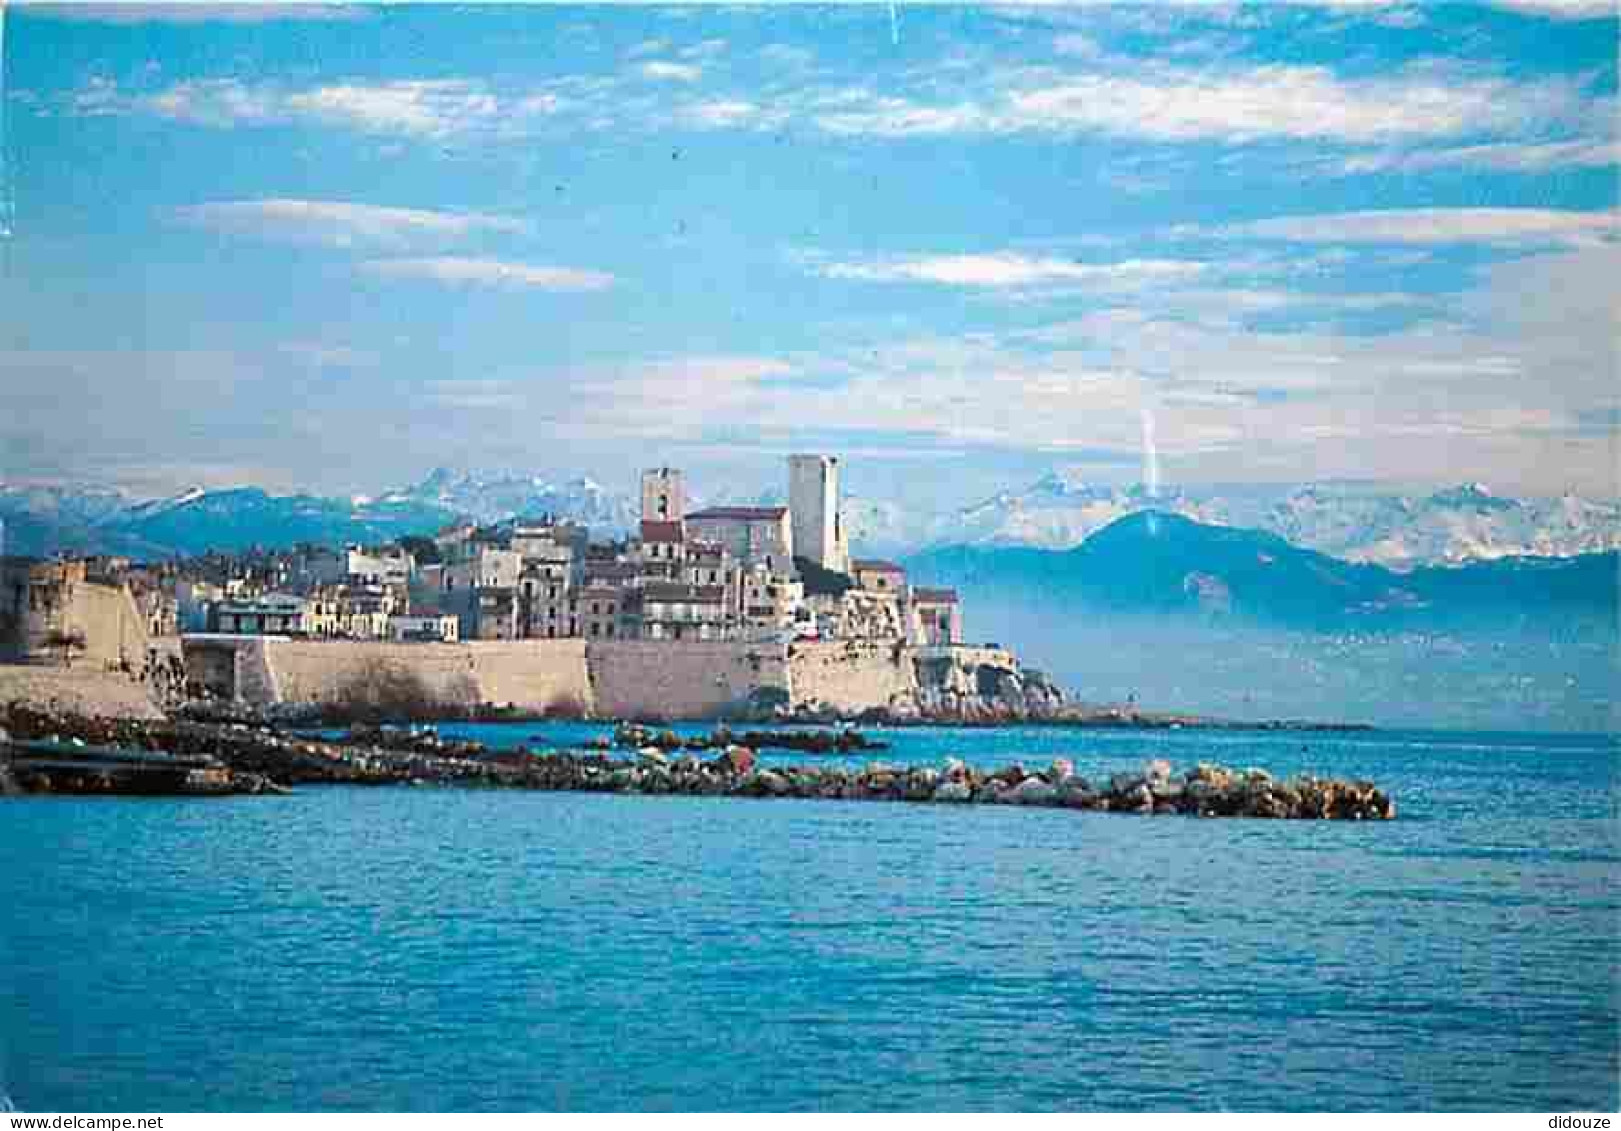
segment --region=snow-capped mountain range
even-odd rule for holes
[[[556,480],[537,475],[512,472],[456,472],[437,467],[419,483],[381,495],[376,502],[437,507],[479,522],[495,522],[516,516],[537,517],[548,514],[577,521],[606,532],[624,533],[636,522],[640,501],[623,492],[610,491],[585,475]]]
[[[928,538],[930,544],[1021,545],[1052,549],[1069,549],[1118,519],[1147,509],[1175,513],[1205,524],[1247,527],[1274,533],[1297,545],[1349,561],[1374,563],[1397,569],[1517,556],[1565,557],[1621,548],[1621,503],[1592,501],[1574,496],[1520,499],[1495,495],[1483,484],[1468,484],[1428,494],[1403,495],[1363,485],[1316,484],[1279,492],[1254,491],[1195,493],[1092,485],[1071,474],[1053,472],[1022,492],[1006,492],[942,518]]]
[[[946,545],[1072,548],[1122,517],[1148,510],[1178,514],[1204,524],[1259,529],[1337,558],[1403,569],[1514,556],[1566,557],[1621,548],[1621,501],[1576,498],[1511,498],[1474,483],[1431,493],[1400,494],[1365,485],[1315,484],[1295,488],[1182,490],[1096,484],[1072,469],[1054,470],[1022,490],[1004,491],[969,505],[929,514],[881,498],[846,496],[843,517],[857,553],[895,555]],[[210,492],[197,487],[165,499],[137,499],[114,487],[0,485],[0,519],[5,525],[5,552],[36,554],[65,550],[157,555],[305,540],[362,541],[426,531],[461,518],[482,522],[548,514],[588,524],[600,537],[624,534],[636,523],[639,500],[629,491],[614,491],[584,476],[556,477],[516,472],[455,472],[440,468],[413,484],[372,497],[273,496],[252,487]],[[692,507],[722,503],[781,503],[780,490],[732,490],[692,498]]]

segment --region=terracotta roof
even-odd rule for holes
[[[873,559],[854,559],[851,564],[853,569],[867,571],[896,573],[905,574],[904,568],[895,563],[883,560]]]
[[[959,599],[956,590],[951,588],[913,588],[912,593],[913,603],[950,604],[957,604]]]
[[[684,539],[683,524],[679,521],[643,520],[641,524],[641,538],[644,543],[681,543]]]
[[[779,520],[787,513],[787,508],[782,506],[770,507],[720,506],[705,509],[688,515],[688,521],[710,519],[756,521]]]

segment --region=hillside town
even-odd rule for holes
[[[642,472],[640,524],[630,537],[598,542],[586,526],[541,514],[486,526],[464,523],[379,546],[303,546],[146,563],[114,558],[39,561],[6,558],[0,567],[0,647],[13,659],[73,662],[76,654],[113,665],[140,662],[116,611],[79,625],[68,611],[84,605],[68,598],[88,586],[126,594],[146,638],[212,634],[409,643],[573,638],[686,642],[888,641],[917,645],[960,644],[963,618],[955,590],[912,586],[903,567],[887,561],[851,557],[841,512],[838,457],[817,454],[789,456],[787,506],[717,506],[690,510],[682,470],[663,466]]]

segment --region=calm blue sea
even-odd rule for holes
[[[1287,734],[920,730],[892,731],[891,761],[935,761],[949,754],[1038,765],[1064,754],[1084,772],[1129,768],[1153,757],[1371,777],[1392,790],[1401,816],[1392,824],[1215,821],[1037,810],[448,790],[309,788],[294,797],[202,800],[29,798],[0,801],[0,1089],[19,1109],[1159,1109],[1616,1109],[1621,901],[1616,742],[1609,738],[1443,733]],[[600,729],[528,725],[448,727],[498,742],[565,742]]]

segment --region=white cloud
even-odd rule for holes
[[[768,109],[754,102],[737,99],[718,99],[685,104],[677,110],[678,120],[685,124],[704,129],[747,128],[759,129],[780,125],[786,118],[780,111]]]
[[[1617,15],[1617,8],[1614,0],[1490,0],[1492,6],[1530,16],[1539,16],[1565,20],[1614,19]]]
[[[1228,226],[1219,230],[1221,235],[1313,243],[1470,244],[1498,246],[1589,246],[1613,242],[1618,231],[1616,211],[1566,211],[1524,208],[1429,208],[1288,216]]]
[[[1054,36],[1053,49],[1057,54],[1086,59],[1097,59],[1104,56],[1104,52],[1098,41],[1093,37],[1077,32],[1069,32]]]
[[[323,122],[350,126],[368,132],[416,134],[434,136],[453,134],[495,118],[501,108],[497,97],[474,82],[463,80],[440,80],[432,81],[401,81],[372,85],[355,83],[327,86],[287,95],[283,103],[289,116],[311,118]]]
[[[480,235],[521,235],[531,230],[527,222],[504,216],[376,206],[346,202],[291,199],[212,202],[172,209],[171,217],[182,224],[228,234],[325,246],[399,249],[456,243]]]
[[[584,435],[621,442],[628,438],[686,443],[703,434],[705,429],[716,422],[748,422],[792,390],[787,384],[772,390],[761,383],[790,376],[795,371],[789,363],[777,357],[744,355],[700,355],[639,361],[588,375],[594,395],[576,399],[568,408],[568,421]]]
[[[1583,103],[1579,89],[1569,80],[1554,79],[1525,82],[1451,74],[1429,67],[1410,67],[1395,75],[1376,78],[1342,78],[1327,67],[1279,64],[1237,69],[1201,69],[1148,65],[1129,73],[1078,73],[1030,67],[996,78],[971,97],[937,101],[853,92],[843,108],[813,114],[821,128],[836,134],[898,136],[987,133],[1075,134],[1093,132],[1163,141],[1307,139],[1362,143],[1512,131],[1578,116]]]
[[[869,262],[811,262],[812,269],[825,277],[880,283],[920,283],[976,288],[1018,288],[1067,283],[1087,283],[1105,287],[1137,285],[1146,282],[1188,279],[1204,271],[1205,264],[1191,261],[1142,259],[1108,263],[1085,263],[1070,259],[1029,256],[1011,253],[937,255]]]
[[[645,78],[661,81],[674,81],[688,83],[699,81],[703,74],[703,67],[696,64],[678,63],[661,60],[656,60],[643,63],[636,69]]]
[[[662,53],[668,50],[670,45],[667,40],[654,38],[642,41],[632,46],[626,53],[629,58],[641,58]]]
[[[212,0],[181,0],[163,4],[78,2],[45,4],[19,3],[14,10],[27,15],[70,21],[136,25],[150,23],[259,23],[281,21],[333,21],[365,19],[370,13],[364,6],[336,3],[273,3],[269,2],[217,3]]]
[[[1474,168],[1526,173],[1541,173],[1560,168],[1602,168],[1621,164],[1621,144],[1607,139],[1573,139],[1551,142],[1504,142],[1404,151],[1358,154],[1344,159],[1340,168],[1347,174],[1394,171],[1415,172],[1449,168]]]
[[[498,90],[482,78],[376,81],[344,80],[302,89],[227,79],[192,79],[135,96],[104,79],[90,81],[67,105],[82,114],[146,113],[207,126],[303,123],[433,139],[472,134],[521,135],[543,124],[556,129],[762,129],[797,123],[837,136],[903,137],[1108,135],[1168,142],[1308,140],[1359,146],[1403,146],[1454,139],[1479,147],[1557,129],[1580,130],[1600,115],[1579,76],[1519,80],[1432,60],[1371,77],[1346,77],[1323,65],[1197,66],[1115,59],[1085,66],[1012,66],[989,61],[946,82],[937,69],[916,69],[881,90],[809,81],[797,67],[781,67],[765,113],[717,113],[714,108],[757,104],[755,94],[708,82],[702,64],[647,58],[622,77],[570,76]],[[690,87],[653,100],[629,76]],[[1541,161],[1598,160],[1579,151],[1548,150]],[[1515,160],[1481,151],[1481,160]]]
[[[757,56],[781,70],[797,70],[809,67],[816,60],[813,52],[803,47],[780,43],[771,43],[760,49]]]
[[[189,79],[150,94],[129,95],[105,79],[93,80],[77,96],[77,111],[84,114],[142,113],[213,128],[269,125],[301,122],[342,127],[364,132],[438,138],[500,124],[503,110],[501,99],[475,80],[403,80],[378,83],[344,82],[291,91],[271,83],[247,83],[234,79]],[[539,96],[525,100],[521,110],[528,114],[546,114],[556,109],[556,103]],[[87,95],[93,97],[90,105],[82,105]]]
[[[456,285],[478,285],[538,289],[554,291],[595,291],[613,286],[614,276],[602,272],[572,268],[534,265],[479,258],[443,256],[369,260],[362,266],[369,272],[390,278],[420,278]]]
[[[687,59],[711,59],[716,58],[728,51],[729,45],[725,39],[716,37],[703,40],[680,48],[676,53],[681,57]]]

